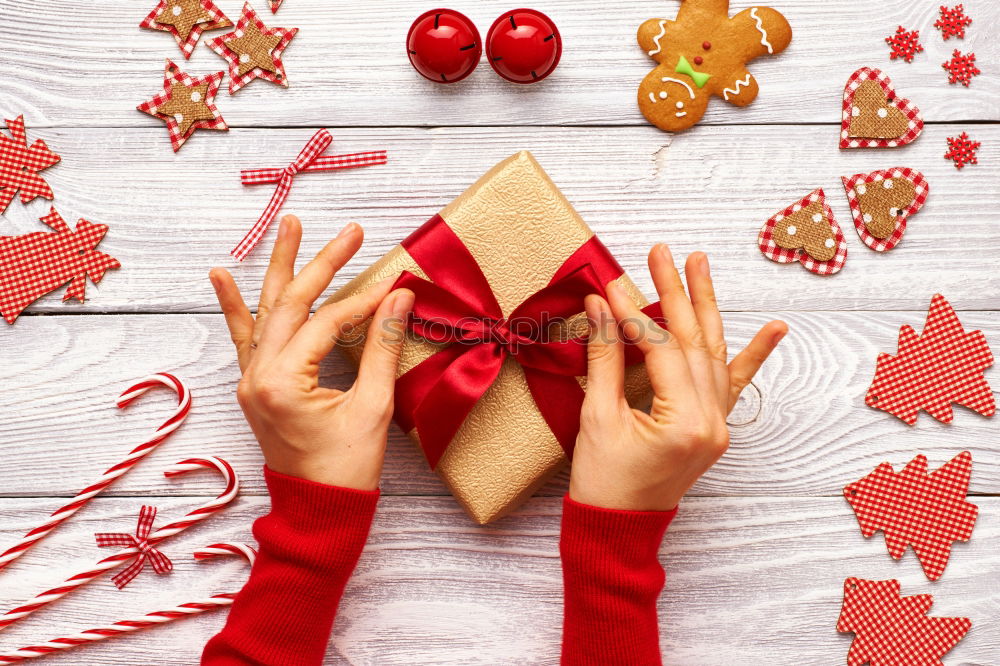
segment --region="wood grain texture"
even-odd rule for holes
[[[995,612],[1000,576],[1000,497],[978,498],[981,515],[970,543],[957,545],[941,582],[926,581],[912,552],[897,563],[889,558],[881,534],[865,541],[848,504],[841,498],[759,498],[698,498],[686,500],[660,551],[668,581],[659,605],[662,649],[666,663],[682,666],[791,666],[844,663],[851,638],[835,631],[845,577],[899,578],[904,595],[930,593],[936,598],[931,615],[972,617],[973,630],[947,657],[946,664],[995,664],[1000,650],[1000,616]],[[561,629],[562,583],[557,550],[561,499],[536,497],[518,514],[485,528],[472,526],[449,498],[383,497],[366,550],[345,594],[327,656],[327,664],[410,666],[414,664],[557,664]],[[177,567],[171,575],[157,578],[147,570],[121,593],[105,578],[0,634],[3,646],[16,646],[151,610],[154,604],[166,605],[240,587],[247,573],[238,562],[194,563],[188,553],[214,540],[246,540],[252,519],[266,511],[265,498],[243,498],[229,511],[163,545]],[[5,609],[95,559],[92,532],[131,528],[140,499],[100,499],[1,577],[0,601]],[[139,663],[166,666],[196,663],[204,642],[224,623],[220,612],[50,658],[49,663],[124,666]],[[0,500],[0,525],[17,532],[43,517],[37,500]],[[186,511],[189,499],[156,498],[163,517]]]
[[[18,343],[0,346],[0,448],[5,460],[0,472],[0,496],[66,495],[83,486],[150,433],[169,412],[173,395],[167,390],[150,393],[124,412],[113,407],[113,399],[136,379],[156,371],[170,371],[182,378],[193,392],[194,408],[186,425],[116,486],[112,493],[217,493],[218,481],[210,474],[166,482],[160,471],[173,462],[192,455],[215,454],[229,459],[246,478],[246,493],[265,493],[260,473],[261,456],[236,403],[234,392],[239,371],[220,315],[32,316],[17,322]],[[792,331],[755,381],[756,388],[732,419],[732,447],[692,491],[699,495],[838,495],[843,487],[886,460],[900,466],[922,451],[938,466],[963,449],[971,450],[975,460],[974,493],[996,493],[1000,469],[996,422],[958,407],[953,425],[941,424],[923,413],[915,427],[862,404],[879,351],[895,352],[899,325],[922,326],[925,312],[879,313],[733,313],[725,316],[734,353],[771,317],[785,318]],[[392,426],[382,489],[390,495],[444,495],[448,492],[428,468],[417,448]],[[1000,312],[964,312],[961,319],[968,329],[982,329],[990,341],[1000,340]],[[334,352],[323,369],[324,383],[345,389],[353,379],[353,370]],[[566,489],[565,473],[540,491],[546,495],[561,495]],[[995,366],[986,374],[994,387],[1000,386],[1000,371]]]
[[[502,81],[483,61],[475,73],[459,85],[443,86],[422,79],[408,64],[404,45],[408,26],[429,5],[413,0],[349,1],[301,0],[263,18],[268,25],[301,28],[283,57],[291,86],[288,90],[257,81],[235,96],[219,95],[219,109],[232,126],[408,125],[645,125],[635,102],[638,84],[655,64],[636,44],[636,30],[644,20],[657,16],[673,19],[679,3],[671,1],[625,0],[614,3],[614,12],[601,0],[549,0],[543,8],[559,26],[565,46],[559,69],[540,86],[520,86]],[[938,16],[937,3],[914,3],[909,0],[865,0],[819,3],[814,0],[781,0],[772,4],[786,15],[794,30],[793,42],[783,54],[750,62],[749,68],[761,85],[759,100],[742,110],[713,99],[703,123],[754,124],[839,123],[841,91],[850,73],[865,64],[882,68],[895,80],[901,94],[914,100],[928,121],[1000,120],[1000,71],[987,66],[968,90],[949,85],[940,64],[949,59],[956,41],[944,42],[932,25]],[[186,63],[169,35],[137,28],[152,2],[131,2],[85,6],[71,0],[3,0],[0,37],[5,45],[0,93],[0,112],[25,111],[38,123],[62,126],[146,127],[160,124],[134,107],[161,89],[164,57],[177,60],[185,70],[200,74],[225,68],[223,61],[201,43]],[[1000,21],[1000,7],[989,0],[970,0],[964,5],[976,22],[958,48],[976,52],[981,64],[1000,60],[1000,46],[989,27]],[[890,60],[884,39],[900,24],[920,30],[925,49],[911,64]],[[495,17],[511,8],[507,2],[488,0],[462,6],[484,35]],[[222,0],[217,4],[235,21],[243,4],[238,0]],[[733,14],[752,5],[741,0],[732,4]]]
[[[713,262],[722,308],[729,310],[923,309],[932,293],[943,292],[957,308],[989,310],[1000,308],[1000,274],[989,268],[1000,263],[1000,236],[996,232],[995,210],[1000,209],[1000,154],[988,147],[1000,145],[1000,125],[975,126],[970,132],[984,144],[979,164],[959,172],[943,157],[947,137],[960,133],[962,125],[934,125],[913,144],[893,153],[837,150],[837,131],[831,127],[705,127],[700,134],[672,138],[653,128],[538,128],[350,129],[334,131],[337,153],[387,147],[389,164],[342,172],[299,174],[284,210],[304,219],[303,264],[346,223],[354,220],[366,227],[367,243],[334,283],[337,287],[371,264],[503,158],[529,148],[589,225],[596,231],[643,291],[653,294],[645,257],[654,241],[668,241],[679,256],[706,249]],[[274,190],[269,186],[241,187],[240,168],[282,166],[296,155],[313,130],[239,130],[195,136],[177,156],[170,152],[163,129],[79,129],[37,131],[64,159],[45,174],[58,195],[54,203],[67,219],[85,218],[111,225],[101,249],[121,260],[123,268],[109,272],[99,286],[88,285],[88,302],[61,302],[61,291],[43,298],[27,312],[214,312],[219,310],[206,275],[211,265],[233,266],[229,251],[262,211]],[[756,244],[757,232],[768,216],[821,186],[849,239],[847,267],[838,275],[822,279],[795,265],[778,265],[763,258]],[[840,177],[900,165],[923,171],[932,190],[925,207],[911,221],[905,238],[893,252],[882,254],[865,249],[855,232]],[[275,233],[272,229],[251,257],[232,270],[251,303],[256,301]],[[39,199],[26,206],[12,204],[0,229],[5,235],[40,230],[38,219],[52,204]]]

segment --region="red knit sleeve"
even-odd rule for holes
[[[666,578],[656,556],[665,532],[677,510],[666,512],[643,512],[604,509],[574,502],[568,495],[564,498],[560,548],[564,580],[564,625],[561,663],[565,666],[653,666],[661,664],[656,601]]]
[[[280,474],[264,468],[272,503],[271,513],[255,521],[253,533],[259,544],[259,555],[247,583],[234,601],[224,629],[209,641],[202,655],[202,666],[221,666],[255,664],[303,666],[322,663],[338,604],[367,538],[379,495],[378,490],[367,492],[324,485]]]

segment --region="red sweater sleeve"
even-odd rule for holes
[[[253,532],[259,544],[259,554],[248,581],[235,600],[223,630],[209,641],[202,655],[202,666],[223,666],[253,664],[303,666],[322,663],[338,604],[348,580],[355,567],[367,538],[379,495],[378,491],[361,491],[324,485],[284,475],[264,468],[272,504],[271,512],[255,522]]]
[[[564,499],[560,545],[564,582],[564,625],[561,663],[565,666],[653,666],[661,664],[656,602],[665,580],[664,572],[656,556],[665,532],[677,510],[666,512],[643,512],[603,509],[575,502],[567,495]]]

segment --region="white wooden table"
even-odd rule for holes
[[[521,88],[494,77],[486,62],[464,83],[447,88],[422,80],[407,64],[402,43],[410,21],[431,4],[404,0],[288,0],[275,17],[256,1],[265,23],[302,29],[285,55],[291,89],[259,83],[218,101],[231,132],[199,132],[175,156],[163,125],[133,108],[160,89],[165,56],[197,75],[222,68],[204,45],[185,63],[169,36],[136,27],[155,0],[87,4],[68,0],[0,0],[0,114],[26,117],[30,137],[44,138],[63,160],[46,173],[62,215],[110,224],[102,249],[123,262],[79,305],[48,296],[0,333],[0,544],[12,542],[144,437],[172,407],[169,391],[155,392],[121,413],[112,399],[133,380],[157,370],[173,371],[194,389],[194,411],[181,432],[55,535],[0,575],[0,600],[6,609],[97,559],[94,531],[131,531],[140,503],[156,503],[164,518],[184,512],[219,490],[212,474],[165,482],[161,469],[191,454],[227,457],[244,477],[244,491],[233,509],[167,543],[177,569],[165,578],[146,573],[120,593],[105,579],[0,635],[2,646],[14,647],[239,586],[247,574],[239,562],[194,565],[189,552],[215,540],[250,540],[251,521],[268,509],[259,452],[233,398],[238,369],[206,275],[212,265],[229,265],[228,251],[258,215],[271,191],[239,186],[240,168],[283,165],[319,126],[333,130],[335,153],[388,148],[389,165],[298,179],[285,209],[305,221],[302,257],[311,257],[346,221],[366,227],[366,245],[333,286],[355,275],[502,158],[528,148],[648,295],[653,293],[643,259],[653,241],[669,241],[676,254],[709,251],[734,349],[771,316],[787,319],[792,331],[738,412],[731,450],[691,492],[661,551],[669,579],[660,603],[662,643],[667,662],[686,665],[843,664],[851,637],[835,632],[844,577],[900,578],[905,594],[934,593],[934,615],[969,615],[974,629],[947,657],[947,664],[1000,664],[1000,423],[959,409],[950,427],[923,415],[915,428],[862,404],[878,351],[894,352],[900,324],[922,325],[931,294],[941,292],[1000,352],[1000,227],[1000,44],[995,36],[1000,7],[989,0],[964,0],[973,22],[966,40],[943,42],[935,28],[938,0],[779,0],[796,34],[785,54],[749,65],[762,86],[758,102],[741,111],[714,100],[701,126],[675,137],[647,126],[634,106],[635,88],[652,64],[633,41],[636,28],[645,18],[675,14],[675,1],[547,0],[535,6],[555,18],[565,41],[563,61],[550,80]],[[341,607],[328,655],[330,664],[558,664],[562,591],[556,544],[565,473],[513,515],[487,528],[471,524],[406,439],[393,429],[373,534]],[[925,579],[912,553],[894,563],[879,536],[865,541],[840,489],[886,459],[900,466],[922,451],[936,467],[965,448],[975,456],[972,491],[982,512],[971,543],[956,545],[946,575],[934,585]],[[757,230],[767,216],[820,185],[850,239],[846,270],[829,280],[764,260],[755,246]],[[881,67],[922,110],[928,126],[915,144],[893,151],[838,151],[841,90],[850,72],[863,65]],[[920,169],[933,192],[899,248],[885,256],[866,250],[854,234],[839,176],[898,165]],[[49,659],[64,664],[192,664],[224,618],[219,612]],[[968,89],[948,85],[940,65],[955,47],[976,52],[982,73]],[[925,50],[912,64],[889,60],[884,38],[900,24],[920,31]],[[964,130],[982,143],[978,164],[959,172],[943,158],[946,138]],[[50,203],[11,204],[0,229],[4,235],[34,231]],[[273,232],[234,275],[255,302]],[[483,30],[511,3],[482,0],[455,4]],[[353,374],[337,357],[326,369],[330,385],[347,386]],[[234,20],[243,2],[217,0]]]

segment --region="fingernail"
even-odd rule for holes
[[[710,267],[708,258],[706,254],[702,253],[699,263],[699,267],[703,275],[710,276]]]
[[[607,284],[605,289],[607,294],[613,293],[624,294],[625,292],[623,288],[616,281],[612,281]]]
[[[407,289],[399,289],[393,296],[393,301],[391,305],[391,312],[395,317],[404,318],[411,309],[414,301],[414,293]]]
[[[786,331],[782,331],[775,334],[772,339],[772,344],[776,346],[787,334],[787,329]]]
[[[353,232],[358,225],[352,222],[342,228],[335,238],[339,238],[338,239],[348,234]]]
[[[208,276],[211,284],[212,284],[214,290],[218,293],[219,287],[219,283],[214,273],[214,269],[211,270]]]

